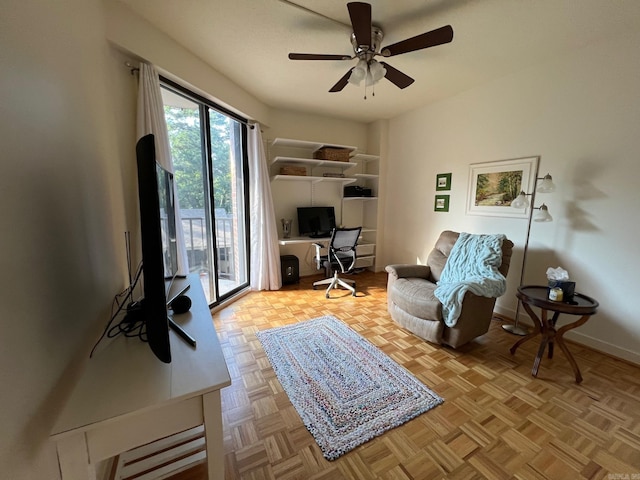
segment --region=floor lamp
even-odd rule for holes
[[[536,191],[542,193],[547,193],[555,191],[555,186],[553,183],[551,175],[547,174],[543,177],[537,177],[538,173],[538,169],[536,167],[536,185],[539,180],[542,180],[541,184],[529,194],[521,191],[519,195],[512,201],[511,206],[518,209],[530,207],[529,211],[526,238],[524,247],[520,281],[519,286],[523,285],[530,233],[532,220],[538,222],[550,222],[554,220],[549,213],[548,208],[544,203],[539,207],[534,207],[535,197]],[[506,331],[513,334],[523,336],[529,333],[527,329],[520,326],[519,321],[520,300],[518,298],[514,324],[506,324],[501,327]],[[533,210],[539,210],[537,215],[533,218]],[[526,198],[531,195],[531,205]]]

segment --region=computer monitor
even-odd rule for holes
[[[336,226],[335,213],[334,207],[330,206],[325,206],[321,207],[297,207],[299,236],[308,236],[311,238],[316,238],[329,237]]]

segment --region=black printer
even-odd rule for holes
[[[372,188],[367,188],[360,186],[344,186],[344,197],[372,197]]]

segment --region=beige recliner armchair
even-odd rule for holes
[[[390,265],[385,268],[388,273],[387,295],[388,299],[388,310],[394,320],[408,330],[430,342],[447,345],[456,348],[487,332],[489,328],[496,299],[477,295],[469,291],[464,294],[461,312],[454,327],[449,327],[444,323],[442,305],[434,293],[452,249],[460,234],[452,231],[443,231],[427,260],[427,265]],[[513,243],[505,238],[502,242],[502,262],[498,270],[503,276],[507,276],[513,247]]]

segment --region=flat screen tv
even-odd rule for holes
[[[166,279],[175,276],[177,269],[176,229],[173,193],[173,175],[159,165],[156,161],[154,135],[150,134],[141,138],[136,145],[140,218],[143,279],[143,298],[141,304],[143,320],[148,344],[155,355],[163,362],[171,363],[171,356],[169,334],[169,318],[167,304]]]
[[[335,212],[334,207],[329,206],[323,207],[298,207],[297,210],[299,232],[300,236],[308,236],[312,238],[330,237],[332,230],[336,227]]]

